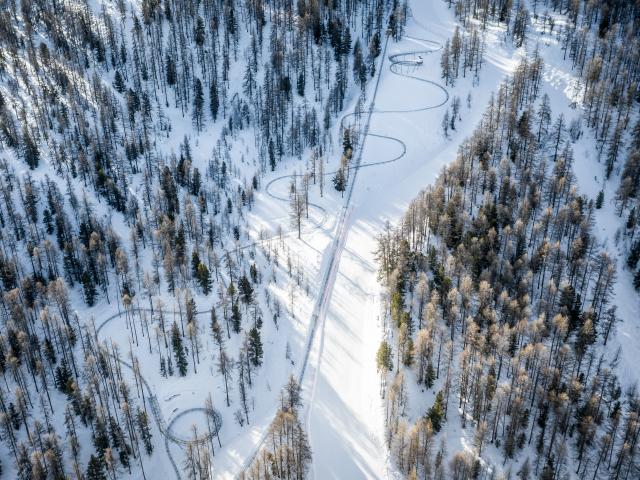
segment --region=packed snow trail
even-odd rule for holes
[[[328,265],[324,268],[324,272],[319,289],[319,295],[314,307],[298,376],[298,382],[302,385],[304,381],[310,351],[313,344],[319,318],[324,318],[327,302],[330,297],[330,288],[334,282],[341,249],[345,240],[347,214],[355,183],[356,176],[362,156],[362,148],[359,149],[353,168],[353,176],[347,188],[347,195],[340,213],[334,238],[325,257],[328,261]],[[259,440],[249,456],[245,460],[239,476],[249,467],[264,444],[268,433],[268,428],[262,432]],[[367,117],[363,137],[366,138],[369,122],[374,109],[375,98],[380,81],[382,69],[378,75],[370,108],[362,113],[366,113]],[[355,112],[344,115],[340,122],[340,131],[342,132],[346,119],[356,116]],[[291,174],[273,179],[269,185],[271,185],[276,181],[292,178]],[[267,193],[272,197],[285,202],[285,198],[276,196],[267,189]],[[388,36],[385,41],[382,59],[387,54]],[[330,175],[336,172],[329,172],[324,175]]]
[[[345,245],[349,231],[349,221],[351,209],[351,201],[359,169],[387,164],[398,161],[405,156],[407,149],[405,142],[399,138],[388,135],[369,133],[369,125],[373,114],[408,113],[436,109],[446,104],[449,98],[448,92],[441,84],[404,72],[403,67],[417,68],[422,65],[421,55],[428,55],[441,49],[441,45],[434,41],[408,36],[404,38],[421,44],[427,48],[389,55],[389,70],[396,75],[416,80],[432,86],[440,91],[441,97],[437,102],[409,109],[381,110],[375,109],[375,102],[383,70],[380,68],[369,109],[358,113],[368,116],[361,135],[362,143],[358,147],[358,153],[354,162],[349,168],[353,173],[350,179],[346,197],[339,217],[334,239],[325,255],[327,262],[319,289],[320,293],[314,308],[303,358],[298,376],[299,383],[304,385],[311,350],[313,346],[317,329],[321,330],[319,351],[315,373],[311,383],[311,391],[307,394],[306,427],[311,438],[311,421],[319,371],[322,364],[322,354],[324,350],[324,324],[339,269],[341,255]],[[365,141],[368,136],[398,143],[401,147],[401,152],[389,158],[377,161],[362,163]],[[266,189],[268,195],[282,202],[289,199],[272,193],[271,188],[275,183],[291,179],[292,175],[284,175],[270,181]],[[248,468],[264,443],[268,432],[265,430],[250,456],[244,461],[244,469]],[[350,118],[357,117],[356,111],[342,117],[340,124],[342,132]],[[382,59],[384,63],[388,45],[388,36],[385,41]],[[318,459],[314,459],[314,477],[325,478],[324,476],[317,477],[315,465]],[[324,173],[327,177],[337,172],[333,171]],[[373,366],[373,356],[367,360]],[[325,210],[314,204],[309,204],[313,207]]]

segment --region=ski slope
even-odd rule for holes
[[[438,83],[438,55],[429,55],[445,37],[426,30],[410,18],[405,36],[397,45],[390,41],[375,99],[375,106],[362,152],[362,167],[357,178],[346,219],[345,243],[336,254],[337,270],[332,284],[328,286],[328,301],[310,357],[310,368],[314,370],[303,383],[308,396],[307,427],[313,455],[312,478],[320,479],[339,478],[383,478],[393,476],[384,441],[384,409],[380,394],[379,378],[374,363],[375,354],[383,334],[375,258],[376,238],[387,220],[395,221],[411,198],[438,172],[441,161],[423,161],[432,157],[443,140],[432,128],[430,136],[425,135],[429,124],[439,125],[448,94]],[[415,19],[428,18],[437,21],[429,10],[431,6],[415,3],[411,5]],[[447,29],[444,24],[441,32],[446,33]],[[418,60],[418,50],[423,58]]]

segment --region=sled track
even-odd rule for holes
[[[156,396],[145,377],[139,371],[138,376],[142,384],[142,393],[150,404],[150,409],[157,427],[164,439],[165,451],[171,463],[177,479],[181,480],[180,470],[171,452],[169,444],[171,442],[182,447],[186,446],[190,443],[197,445],[203,445],[211,441],[217,435],[222,424],[221,414],[214,409],[213,414],[215,422],[217,426],[216,430],[208,432],[193,439],[188,439],[177,436],[172,429],[175,422],[182,417],[193,412],[202,412],[204,416],[209,414],[204,407],[194,407],[183,410],[174,417],[167,423],[162,413]],[[103,320],[95,329],[95,336],[98,337],[103,328],[113,321],[127,314],[146,313],[162,313],[166,315],[176,313],[172,311],[143,308],[133,308],[127,311],[122,311]],[[111,357],[125,367],[133,372],[133,366],[128,362],[109,353]],[[211,310],[196,311],[196,315],[210,313]]]

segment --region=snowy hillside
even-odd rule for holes
[[[640,151],[638,5],[623,1],[455,0],[25,0],[2,2],[0,10],[0,345],[0,478],[356,479],[363,478],[637,478],[640,401],[635,360],[640,350],[638,308],[640,241],[637,237]]]

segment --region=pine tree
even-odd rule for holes
[[[98,456],[101,460],[104,456],[104,451],[110,447],[109,438],[107,427],[103,418],[99,416],[95,418],[94,424],[94,428],[93,441]]]
[[[635,289],[639,291],[640,291],[640,270],[638,270],[634,275],[633,280],[633,284]]]
[[[631,270],[635,269],[640,259],[640,240],[636,240],[632,245],[627,258],[627,265]]]
[[[46,231],[49,235],[53,234],[54,230],[53,222],[53,218],[49,209],[45,209],[43,212],[43,222],[45,226]]]
[[[88,306],[94,306],[97,293],[92,277],[88,271],[84,271],[82,275],[82,280],[83,290],[85,301]]]
[[[340,167],[333,178],[333,180],[334,188],[342,194],[346,189],[346,179],[344,171],[342,167]]]
[[[202,83],[200,79],[196,78],[194,82],[193,114],[193,119],[196,126],[197,131],[200,132],[202,128],[202,122],[204,101],[204,97]]]
[[[185,354],[181,336],[180,331],[176,322],[174,320],[172,327],[171,333],[172,345],[175,360],[180,376],[185,376],[187,372],[188,362]]]
[[[166,81],[169,86],[174,86],[177,80],[177,76],[176,65],[174,59],[167,53],[166,60]]]
[[[206,265],[200,262],[197,268],[197,278],[200,285],[202,289],[204,294],[207,295],[211,292],[212,284],[210,272]]]
[[[438,391],[434,404],[428,411],[426,417],[430,420],[432,425],[435,432],[439,432],[442,427],[442,423],[444,419],[443,394],[442,391]]]
[[[272,172],[273,171],[275,170],[276,162],[275,150],[274,145],[272,140],[269,140],[268,149],[269,164]]]
[[[393,356],[391,347],[387,341],[383,340],[380,345],[376,355],[376,360],[377,368],[379,372],[388,371],[392,371],[393,365],[392,356]]]
[[[249,334],[249,348],[248,352],[249,358],[252,364],[257,367],[261,366],[262,362],[263,354],[263,349],[260,332],[255,326],[250,329]]]
[[[72,373],[64,356],[60,365],[56,367],[54,378],[55,384],[58,389],[64,393],[70,393],[70,383],[72,379]]]
[[[32,170],[38,167],[39,164],[40,154],[38,147],[28,130],[25,128],[23,132],[23,156],[25,161],[29,167]]]
[[[194,248],[193,253],[192,251],[191,263],[192,273],[193,277],[197,279],[198,277],[198,268],[201,262],[200,259],[197,249]]]
[[[241,330],[241,326],[242,318],[237,302],[235,302],[232,306],[231,310],[231,314],[232,326],[234,333],[238,334]]]
[[[164,356],[161,356],[160,361],[160,372],[162,377],[165,378],[167,377],[167,371],[166,362]]]
[[[21,425],[21,419],[20,415],[15,407],[14,403],[10,401],[8,408],[8,412],[7,412],[12,425],[13,425],[13,428],[17,431],[20,429]]]
[[[141,436],[144,444],[147,455],[151,455],[153,451],[154,445],[153,447],[152,436],[151,431],[149,425],[148,416],[146,412],[138,408],[136,415],[136,422]]]
[[[86,476],[87,480],[108,480],[104,471],[104,464],[102,460],[92,454],[88,462]]]
[[[424,382],[426,387],[430,389],[433,385],[435,381],[436,377],[436,373],[434,369],[433,365],[430,361],[427,365],[425,375]]]
[[[253,299],[253,287],[244,273],[238,282],[238,287],[241,298],[245,304],[249,304]]]
[[[114,78],[114,87],[116,91],[122,94],[125,90],[126,87],[123,79],[122,75],[119,70],[116,70]]]
[[[219,100],[217,84],[215,78],[211,81],[210,90],[210,102],[209,106],[211,115],[213,120],[216,121],[217,119],[219,108]]]

